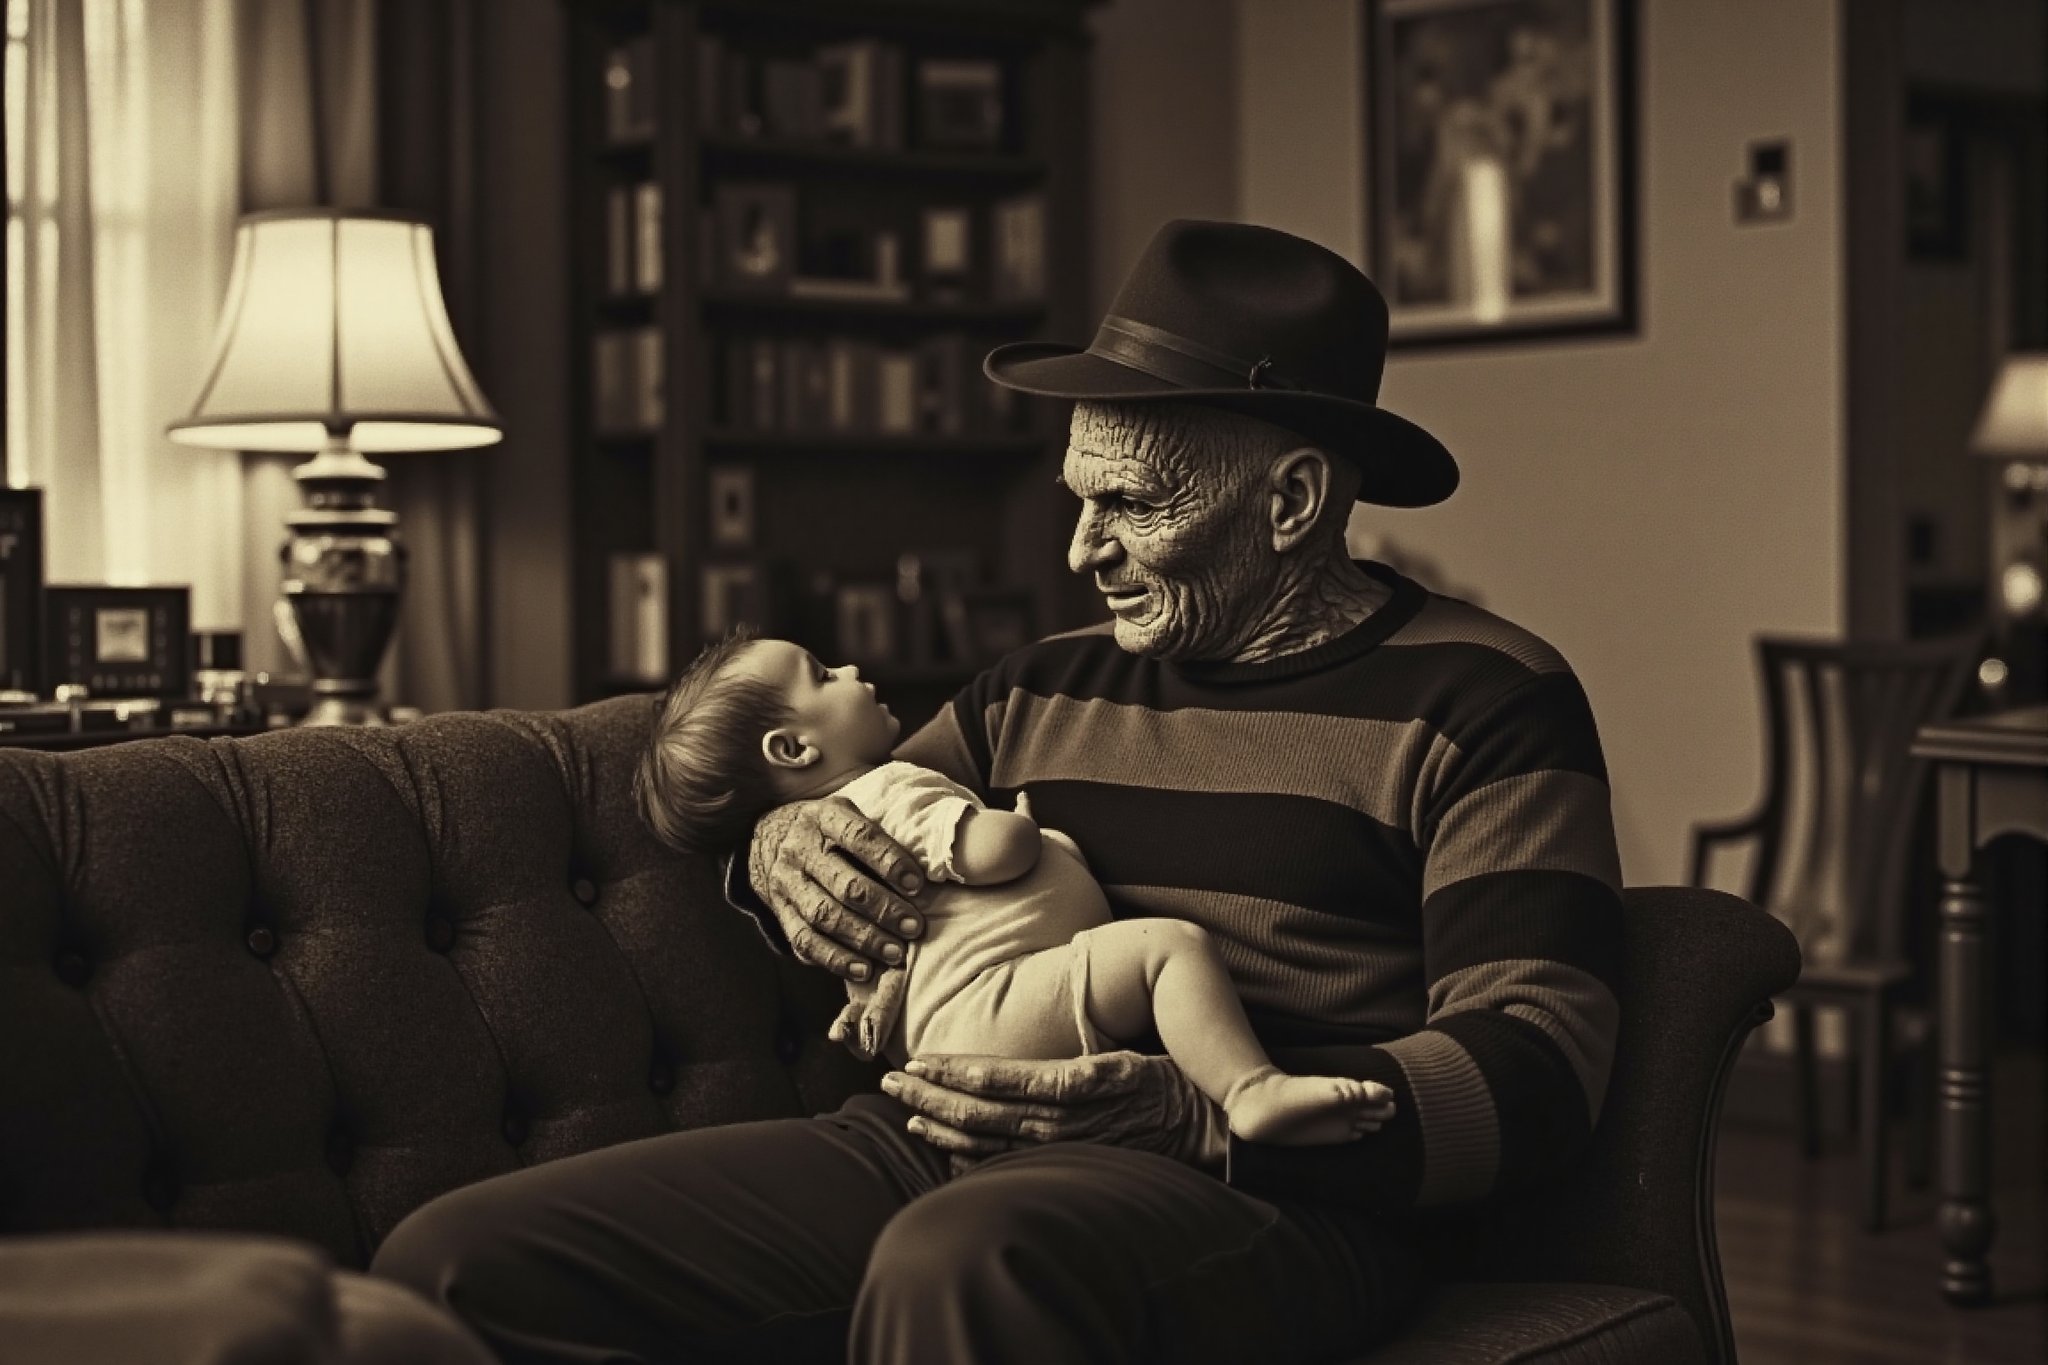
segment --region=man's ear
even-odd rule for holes
[[[791,728],[780,727],[767,732],[762,741],[762,753],[770,766],[795,770],[810,767],[821,758],[821,751]]]
[[[1295,448],[1275,458],[1269,469],[1271,528],[1275,550],[1284,553],[1301,544],[1318,524],[1329,501],[1331,486],[1330,457],[1320,449],[1310,446]]]

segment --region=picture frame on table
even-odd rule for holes
[[[44,593],[44,684],[50,690],[66,683],[83,687],[95,698],[184,698],[191,690],[189,588],[181,586],[50,585]]]
[[[725,287],[738,290],[780,293],[787,291],[796,263],[796,193],[792,184],[720,182],[713,191],[713,214],[716,230],[716,278]]]
[[[42,490],[38,489],[0,487],[0,692],[40,694],[42,690],[42,609],[44,566]]]
[[[1420,347],[1632,333],[1637,329],[1636,56],[1634,0],[1363,0],[1367,270],[1388,300],[1392,346]]]

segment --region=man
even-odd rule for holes
[[[1127,1051],[1058,1062],[924,1056],[832,1115],[677,1134],[540,1167],[445,1196],[394,1231],[376,1262],[463,1312],[508,1359],[842,1359],[864,1362],[1291,1361],[1343,1356],[1393,1328],[1425,1279],[1416,1243],[1430,1211],[1549,1179],[1584,1146],[1604,1094],[1617,1017],[1618,869],[1599,744],[1583,693],[1562,659],[1530,634],[1343,551],[1352,502],[1421,506],[1449,495],[1457,468],[1434,438],[1374,405],[1388,337],[1385,304],[1366,277],[1323,247],[1263,228],[1177,221],[1157,234],[1086,352],[1036,342],[999,348],[985,367],[999,384],[1076,401],[1063,479],[1082,504],[1069,561],[1103,592],[1113,623],[1029,646],[990,670],[898,751],[1006,806],[1023,793],[1039,820],[1078,839],[1119,913],[1188,918],[1218,940],[1260,1038],[1285,1069],[1381,1081],[1396,1092],[1395,1115],[1378,1134],[1340,1146],[1280,1148],[1238,1141],[1167,1058]],[[770,941],[843,976],[867,980],[919,934],[916,864],[843,802],[823,801],[779,810],[757,827],[749,863]]]

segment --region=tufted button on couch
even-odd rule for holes
[[[390,1299],[353,1275],[402,1216],[442,1191],[520,1166],[686,1127],[830,1109],[877,1074],[823,1038],[840,1001],[835,981],[777,959],[720,896],[715,868],[662,851],[638,825],[628,792],[649,703],[630,696],[559,714],[454,714],[384,731],[287,731],[241,740],[156,739],[68,755],[0,750],[0,1264],[91,1264],[98,1229],[114,1264],[143,1263],[132,1229],[288,1238],[288,1265],[205,1238],[179,1238],[178,1263],[202,1286],[216,1255],[255,1255],[271,1281],[302,1283],[307,1259],[339,1271],[327,1312]],[[1617,1080],[1589,1163],[1540,1202],[1501,1210],[1457,1235],[1471,1278],[1440,1293],[1405,1337],[1373,1360],[1732,1360],[1706,1197],[1719,1084],[1737,1044],[1798,967],[1791,941],[1766,915],[1712,891],[1631,891],[1629,983]],[[31,1359],[19,1306],[0,1293],[0,1359]],[[391,1338],[337,1327],[342,1341]]]

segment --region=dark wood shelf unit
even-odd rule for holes
[[[1029,458],[1043,452],[1045,443],[1041,436],[983,434],[956,436],[933,434],[898,435],[874,433],[817,431],[764,431],[716,429],[706,433],[705,446],[713,454],[790,454],[902,456],[929,459],[972,459],[978,461]]]
[[[665,656],[671,673],[702,647],[705,569],[754,568],[761,627],[825,650],[826,584],[873,587],[893,582],[899,554],[975,554],[984,586],[1026,594],[1041,634],[1080,625],[1092,603],[1073,589],[1063,563],[1070,507],[1053,482],[1065,441],[1065,408],[1049,401],[1001,410],[982,389],[981,354],[1011,339],[1086,340],[1088,263],[1086,13],[1094,0],[570,0],[571,277],[573,344],[572,635],[578,700],[656,689],[621,669],[611,650],[613,556],[656,556],[666,579]],[[704,126],[698,79],[718,50],[757,62],[805,60],[823,46],[867,40],[894,45],[901,60],[902,139],[855,147],[770,126]],[[777,289],[732,288],[717,252],[716,203],[720,184],[790,186],[797,205],[796,250],[818,216],[832,226],[867,215],[899,229],[902,300],[794,297]],[[874,415],[880,388],[864,392],[860,422],[892,427],[884,432],[783,413],[766,430],[732,418],[728,367],[741,344],[857,348],[873,374],[873,352],[915,356],[917,432]],[[968,148],[927,137],[919,109],[918,63],[936,57],[998,63],[1004,111],[1001,136]],[[1011,301],[993,288],[997,207],[1032,194],[1043,198],[1043,296]],[[615,362],[623,343],[652,347],[659,340],[660,423],[601,420],[598,348]],[[915,724],[973,675],[969,666],[903,657],[855,658],[867,676],[904,694],[897,713]],[[920,235],[924,208],[967,209],[972,227],[972,268],[966,280],[924,280]],[[637,217],[621,236],[619,208],[647,185],[659,187],[658,288],[619,278],[609,265],[620,241],[639,242]],[[752,470],[755,536],[750,547],[713,546],[710,471]],[[632,42],[639,74],[652,73],[651,127],[619,138],[607,119],[607,67]],[[963,417],[930,407],[925,368],[963,377],[940,392],[971,391]],[[933,347],[971,357],[964,370],[930,358]]]
[[[1043,178],[1046,168],[1041,159],[1008,154],[931,151],[886,151],[788,139],[720,134],[704,136],[701,148],[707,170],[714,173],[735,172],[817,175],[832,173],[956,181],[981,180],[999,183],[1029,183]]]
[[[913,298],[904,301],[801,297],[774,293],[716,289],[703,291],[700,300],[707,313],[721,315],[723,321],[770,325],[785,320],[840,325],[886,324],[923,328],[1032,328],[1048,311],[1043,302],[993,302],[959,303],[930,302]]]

